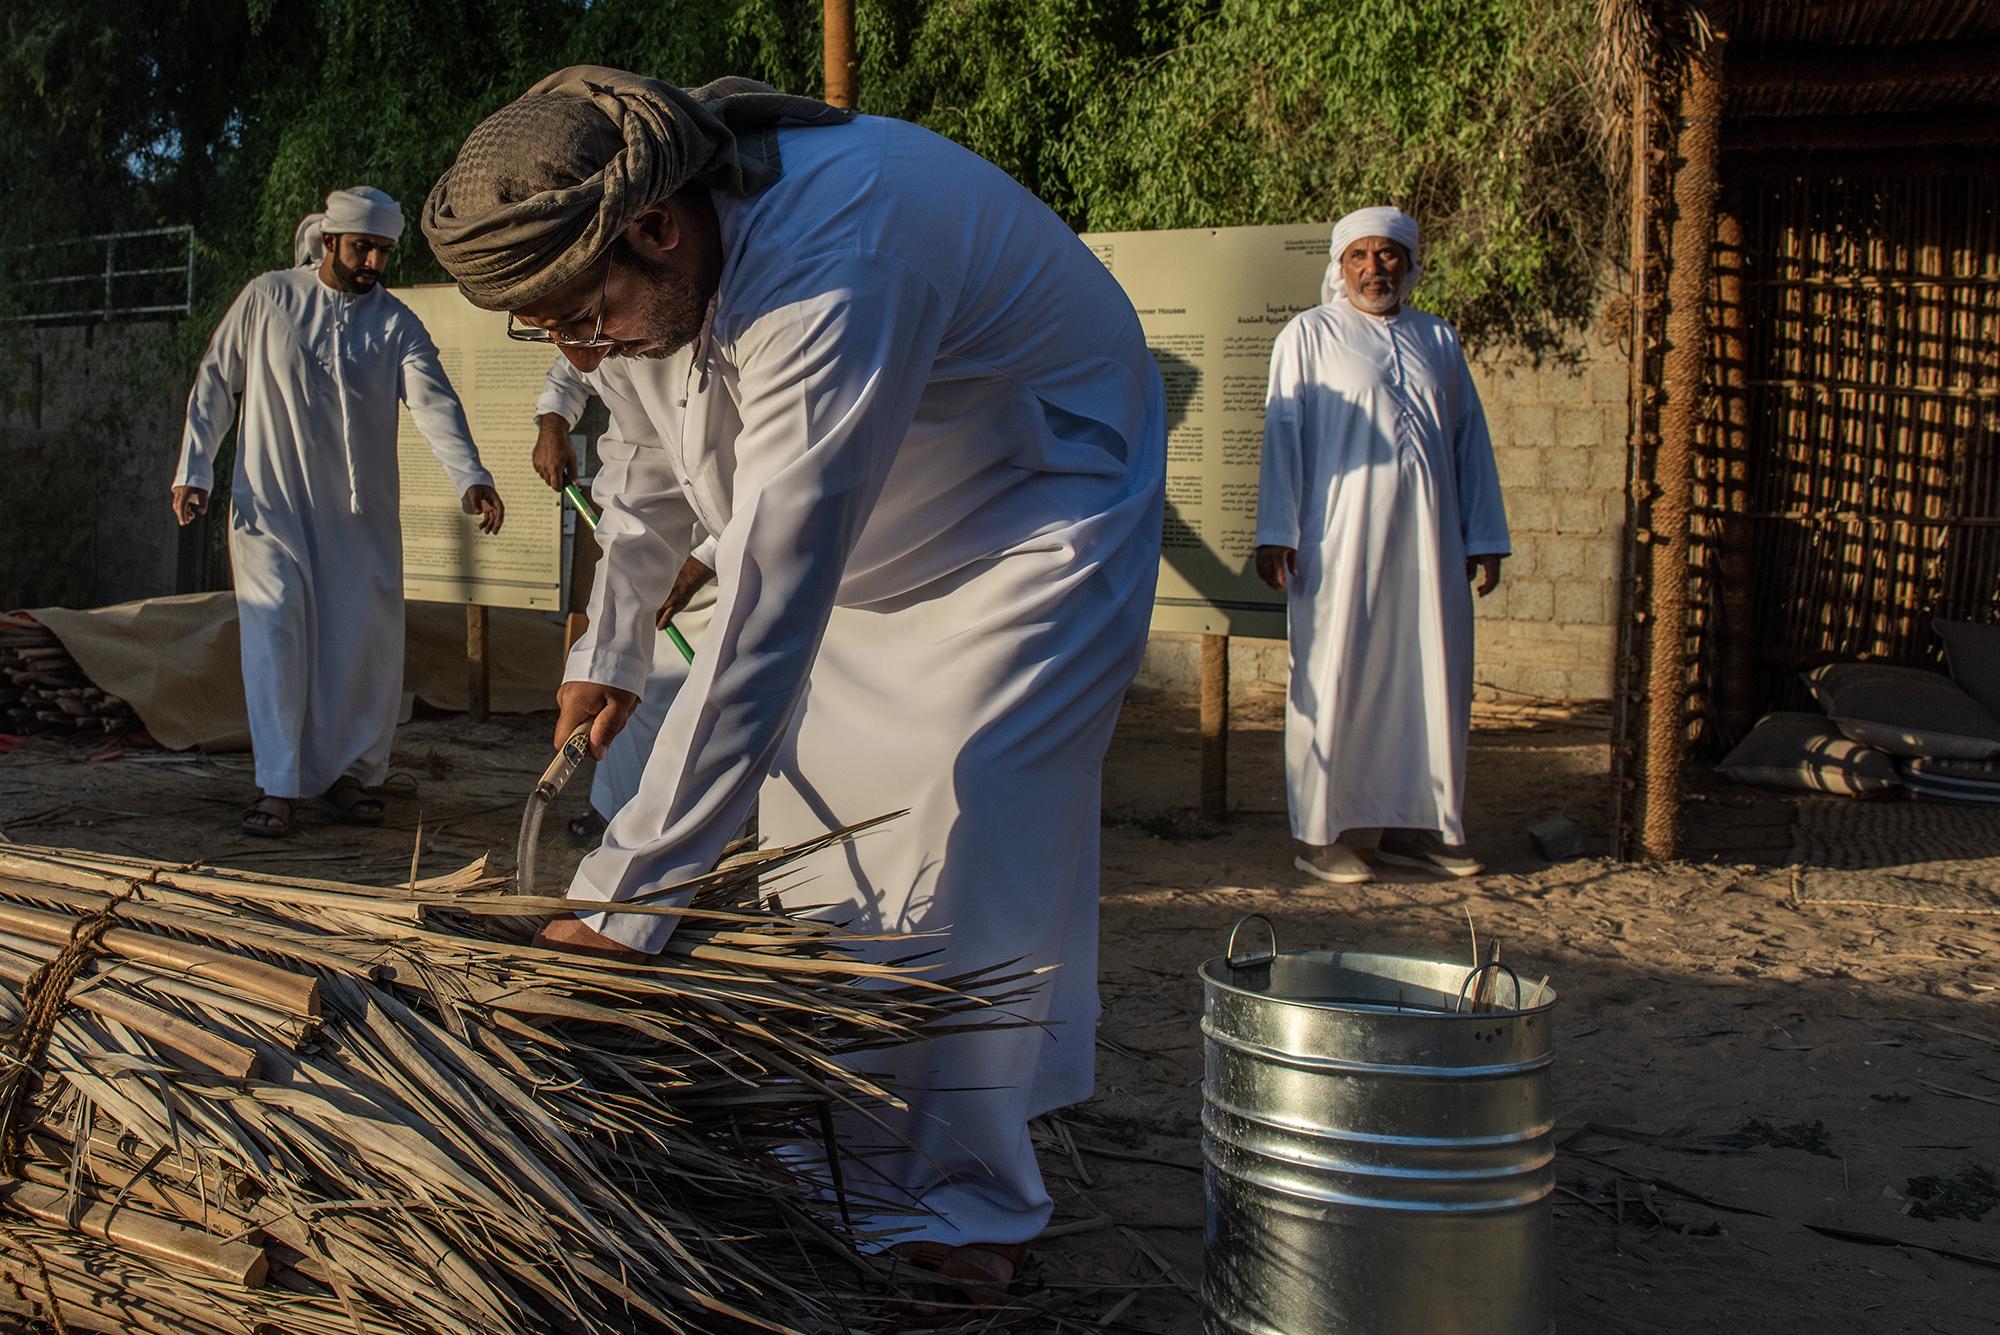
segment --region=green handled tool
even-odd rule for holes
[[[562,494],[567,498],[590,529],[594,532],[598,526],[598,517],[590,502],[574,481],[566,481],[562,488]]]
[[[598,526],[598,517],[587,497],[580,491],[575,482],[571,481],[564,484],[562,492],[589,528],[595,533]],[[691,664],[694,660],[694,651],[682,633],[669,621],[662,627],[685,661]]]

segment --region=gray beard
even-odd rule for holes
[[[1371,315],[1382,316],[1388,314],[1400,304],[1401,296],[1400,291],[1394,290],[1380,297],[1372,297],[1350,285],[1347,291],[1348,300],[1358,309]]]

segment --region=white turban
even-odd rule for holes
[[[294,233],[294,265],[317,265],[322,259],[325,235],[361,234],[399,240],[405,225],[398,201],[374,187],[358,186],[328,193],[325,211],[306,215]]]
[[[1347,299],[1341,271],[1341,255],[1355,241],[1369,237],[1384,237],[1403,246],[1409,256],[1409,268],[1398,295],[1399,302],[1406,299],[1422,275],[1419,253],[1419,228],[1415,220],[1395,206],[1376,206],[1356,210],[1341,218],[1334,226],[1329,246],[1330,262],[1323,277],[1321,297],[1323,305]]]

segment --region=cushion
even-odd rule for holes
[[[1896,756],[1960,759],[1985,759],[2000,756],[2000,719],[1943,674],[1921,669],[1873,663],[1847,663],[1824,666],[1805,676],[1822,708],[1845,736]]]
[[[1887,754],[1843,736],[1826,718],[1815,714],[1782,712],[1766,716],[1717,768],[1738,782],[1805,791],[1867,797],[1894,795],[1900,788],[1895,764]]]
[[[1913,792],[1931,798],[2000,804],[2000,761],[1939,760],[1914,758],[1898,762],[1903,784]]]
[[[2000,760],[1961,760],[1926,758],[1913,758],[1899,763],[1899,769],[1905,772],[1913,772],[1923,777],[2000,785]]]
[[[1953,681],[1990,712],[2000,717],[2000,625],[1939,620],[1934,623],[1936,632],[1945,644],[1948,668]]]

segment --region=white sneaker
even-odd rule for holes
[[[1464,878],[1479,875],[1484,871],[1483,864],[1470,856],[1463,847],[1444,844],[1438,836],[1427,831],[1405,830],[1384,830],[1378,849],[1378,857],[1384,862]]]
[[[1304,851],[1295,856],[1294,864],[1296,868],[1324,882],[1347,885],[1364,883],[1374,880],[1374,872],[1357,854],[1339,842],[1324,846],[1305,846]]]

